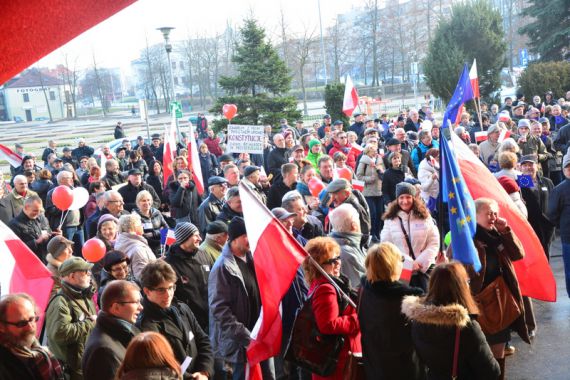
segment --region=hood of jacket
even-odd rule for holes
[[[425,303],[425,298],[421,298],[417,296],[406,296],[402,303],[402,313],[409,319],[419,323],[447,327],[465,327],[470,321],[468,311],[464,306],[457,304],[453,304],[442,306],[438,306]]]
[[[148,246],[147,240],[143,237],[135,234],[122,232],[118,236],[113,247],[117,250],[123,251],[125,252],[138,246],[144,245]]]

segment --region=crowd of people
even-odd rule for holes
[[[315,260],[303,263],[282,302],[283,336],[282,353],[261,363],[263,379],[342,379],[352,354],[362,352],[366,379],[484,379],[505,378],[505,356],[515,352],[509,342],[512,330],[528,343],[538,332],[530,298],[522,297],[512,262],[524,258],[524,250],[492,199],[476,199],[477,230],[474,239],[483,266],[480,272],[449,259],[440,243],[448,228],[437,226],[440,184],[439,155],[440,126],[427,105],[418,110],[410,109],[390,119],[385,114],[374,120],[356,112],[351,126],[328,115],[308,128],[301,119],[291,127],[284,118],[277,127],[267,126],[264,154],[225,152],[224,134],[216,134],[201,114],[195,136],[182,136],[169,178],[163,172],[163,136],[154,134],[149,145],[141,136],[133,147],[119,122],[113,136],[124,141],[114,152],[104,145],[99,155],[81,138],[76,148],[64,147],[60,153],[55,140],[50,140],[39,162],[19,144],[15,147],[23,162],[0,187],[0,220],[7,224],[53,274],[54,284],[47,310],[38,310],[34,299],[23,293],[5,295],[0,301],[0,379],[245,379],[246,352],[261,310],[261,297],[243,215],[239,184],[247,186]],[[548,258],[556,227],[560,228],[567,287],[570,291],[570,173],[570,91],[557,102],[550,93],[526,103],[523,95],[489,107],[482,102],[480,114],[463,113],[454,131],[495,175],[538,235]],[[297,311],[306,301],[311,303],[318,332],[345,337],[333,372],[325,374],[312,373],[298,363],[284,358]],[[498,284],[507,289],[518,312],[505,325],[489,327],[487,317],[505,305],[486,304],[485,291]],[[85,187],[91,196],[83,209],[61,213],[52,200],[56,186]],[[205,193],[200,195],[186,148],[189,138],[196,138]],[[82,245],[95,236],[103,242],[107,250],[102,260],[92,263],[81,258]],[[405,260],[411,260],[411,278],[401,281]],[[166,245],[163,234],[172,228],[176,242]],[[45,315],[45,325],[40,340],[38,319]],[[340,296],[338,288],[352,298],[356,308]],[[324,188],[316,194],[314,190],[315,177]],[[363,189],[357,190],[352,182],[363,181]],[[327,277],[313,263],[318,263]]]

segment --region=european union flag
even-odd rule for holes
[[[470,80],[469,75],[469,69],[466,63],[453,95],[448,104],[445,111],[442,126],[442,128],[448,128],[448,120],[453,124],[457,120],[457,115],[463,104],[470,100],[474,99],[473,91]]]
[[[467,188],[455,158],[449,147],[448,142],[444,136],[440,140],[440,153],[442,169],[442,181],[443,201],[448,204],[448,209],[451,237],[451,244],[454,258],[462,263],[473,265],[477,272],[481,269],[481,265],[477,250],[475,247],[473,239],[476,229],[476,219],[475,204]]]
[[[534,182],[531,175],[520,175],[518,176],[517,177],[517,182],[520,188],[530,188],[534,187]]]

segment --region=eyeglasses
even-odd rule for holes
[[[332,258],[324,262],[323,265],[329,265],[340,264],[341,258],[342,257],[339,256]]]
[[[140,299],[136,301],[121,301],[115,303],[122,304],[141,304],[141,300]]]
[[[26,320],[22,320],[17,322],[13,322],[3,321],[1,322],[3,323],[14,326],[18,328],[23,328],[27,326],[31,323],[36,323],[41,318],[38,316],[33,316],[35,317],[30,317],[30,318]]]
[[[167,292],[174,292],[176,289],[176,285],[173,285],[167,288],[149,288],[149,290],[156,292],[163,293],[163,294]]]

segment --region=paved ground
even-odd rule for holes
[[[517,350],[515,354],[507,358],[507,378],[513,380],[532,380],[536,379],[565,380],[570,379],[570,302],[565,287],[563,265],[561,255],[560,239],[556,239],[551,250],[553,256],[550,261],[557,283],[558,299],[556,303],[549,303],[537,301],[533,301],[538,327],[536,336],[530,346],[522,341],[514,333],[512,342]]]

